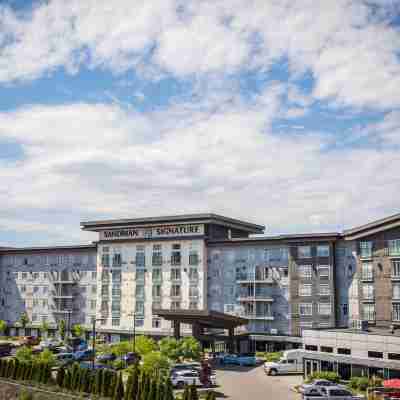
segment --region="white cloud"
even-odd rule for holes
[[[341,0],[326,2],[317,2],[309,0],[267,2],[263,0],[195,1],[167,0],[135,1],[121,0],[111,3],[105,0],[87,1],[74,0],[68,1],[55,0],[39,4],[30,15],[18,16],[5,6],[0,9],[0,82],[6,83],[37,78],[59,67],[64,67],[74,74],[82,64],[109,69],[116,73],[134,68],[146,77],[158,79],[163,73],[170,73],[179,78],[185,78],[193,74],[207,78],[211,72],[221,80],[225,74],[255,67],[268,68],[275,62],[286,57],[293,79],[305,72],[310,72],[315,80],[313,95],[315,99],[333,100],[340,105],[389,109],[400,105],[400,64],[398,53],[400,34],[388,21],[397,8],[394,2],[378,1],[379,9],[373,14],[366,2]]]
[[[167,109],[146,115],[124,110],[119,105],[91,104],[74,104],[54,107],[36,106],[0,114],[0,137],[15,141],[24,147],[24,159],[1,164],[0,214],[20,231],[37,230],[42,238],[47,226],[49,242],[76,239],[79,231],[79,220],[87,219],[183,213],[210,210],[267,224],[272,231],[297,231],[305,229],[332,229],[345,222],[352,225],[396,210],[400,179],[392,172],[400,169],[399,153],[389,147],[379,150],[371,146],[356,150],[325,151],[325,147],[336,139],[330,135],[306,132],[301,135],[276,135],[271,130],[271,124],[284,106],[281,102],[282,86],[276,85],[266,89],[253,103],[243,103],[239,96],[216,107],[212,104],[176,104]],[[56,230],[57,236],[52,235],[55,226],[64,228]]]

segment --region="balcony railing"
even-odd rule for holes
[[[265,314],[259,313],[243,313],[239,316],[249,319],[260,320],[274,320],[274,316],[270,313]]]
[[[242,302],[250,302],[254,301],[267,302],[273,302],[274,300],[273,298],[264,294],[257,294],[254,296],[253,296],[246,294],[242,294],[240,295],[239,296],[239,301]]]
[[[257,273],[243,273],[239,274],[236,274],[236,279],[237,281],[250,282],[265,282],[269,283],[274,281],[271,275],[265,275]]]
[[[374,275],[373,271],[369,272],[362,272],[361,276],[361,280],[366,281],[373,281],[374,279]]]

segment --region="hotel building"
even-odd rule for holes
[[[172,334],[171,323],[153,313],[153,309],[186,310],[212,310],[243,317],[249,322],[235,332],[248,340],[244,348],[256,350],[297,347],[302,345],[302,330],[344,328],[367,321],[369,326],[395,328],[400,322],[400,214],[342,232],[269,236],[264,235],[264,226],[213,214],[196,214],[167,217],[81,222],[81,229],[98,233],[98,240],[91,245],[26,248],[0,248],[0,319],[7,321],[11,335],[23,332],[19,320],[23,312],[29,317],[28,332],[35,334],[40,324],[45,321],[55,328],[62,318],[71,326],[78,323],[90,327],[93,319],[99,320],[98,329],[115,340],[132,333],[134,321],[137,332],[159,337]],[[190,333],[189,327],[183,327],[183,333]]]

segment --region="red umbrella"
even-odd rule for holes
[[[386,380],[383,382],[383,386],[387,388],[400,388],[400,379],[388,379],[390,380]]]

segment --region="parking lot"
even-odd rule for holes
[[[302,383],[302,376],[296,375],[276,376],[274,377],[265,375],[262,365],[255,368],[239,367],[219,368],[216,370],[217,376],[217,381],[219,385],[217,391],[220,392],[222,398],[233,400],[245,400],[243,399],[256,400],[274,399],[285,400],[300,400],[300,395],[290,390],[296,385]]]

